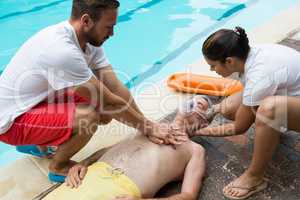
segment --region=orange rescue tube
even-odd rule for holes
[[[176,90],[177,91],[189,93],[199,94],[203,94],[215,96],[229,96],[235,93],[243,90],[243,86],[241,82],[233,79],[226,78],[222,78],[207,76],[188,73],[176,73],[178,74],[171,75],[167,81],[167,85],[171,88]]]

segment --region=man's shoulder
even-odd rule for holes
[[[75,47],[76,43],[72,30],[66,21],[50,26],[49,26],[43,29],[36,34],[31,38],[31,42],[35,45],[41,47],[46,50],[49,51],[53,50],[54,51],[62,51],[66,49],[67,48]]]
[[[77,46],[75,42],[71,37],[66,34],[58,34],[54,33],[52,38],[48,42],[44,43],[44,47],[41,52],[41,58],[56,59],[63,61],[61,60],[67,60],[72,61],[73,59],[78,60],[84,59],[81,49]]]
[[[179,145],[176,145],[175,151],[176,150],[180,155],[180,152],[183,152],[188,155],[192,155],[196,148],[197,149],[204,148],[199,144],[190,139],[189,140]],[[169,147],[174,149],[174,147],[170,147],[172,146]]]

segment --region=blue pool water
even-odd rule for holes
[[[237,25],[241,26],[249,30],[265,22],[273,16],[295,4],[297,0],[274,1],[272,0],[120,0],[121,4],[118,23],[115,29],[115,36],[104,44],[105,51],[108,57],[119,77],[127,86],[131,88],[145,80],[149,80],[156,81],[168,74],[183,69],[183,67],[197,59],[201,56],[201,45],[203,41],[210,33],[219,28],[225,27],[232,28]],[[42,28],[68,19],[70,12],[71,4],[71,0],[0,0],[0,73],[20,46],[31,36]],[[13,148],[0,143],[0,166],[20,156],[14,152]]]

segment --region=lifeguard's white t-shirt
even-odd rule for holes
[[[67,20],[58,24],[45,28],[29,39],[18,51],[7,66],[0,78],[0,134],[5,133],[11,126],[15,118],[26,112],[43,100],[50,94],[58,90],[73,86],[79,85],[88,81],[93,74],[92,70],[101,68],[110,65],[101,47],[94,47],[88,43],[85,53],[81,49],[75,31]]]
[[[276,95],[291,96],[300,96],[300,53],[293,49],[288,47],[276,44],[269,44],[267,45],[261,45],[253,47],[251,49],[245,65],[244,82],[245,86],[243,94],[243,104],[249,106],[256,106],[260,105],[261,101],[267,97]]]

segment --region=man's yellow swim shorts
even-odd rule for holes
[[[119,169],[115,169],[109,165],[103,162],[97,162],[89,167],[86,175],[81,185],[76,189],[72,189],[68,187],[64,184],[59,187],[45,197],[43,200],[105,200],[110,200],[117,196],[122,195],[128,195],[140,198],[141,196],[140,191],[136,184],[120,170]]]

